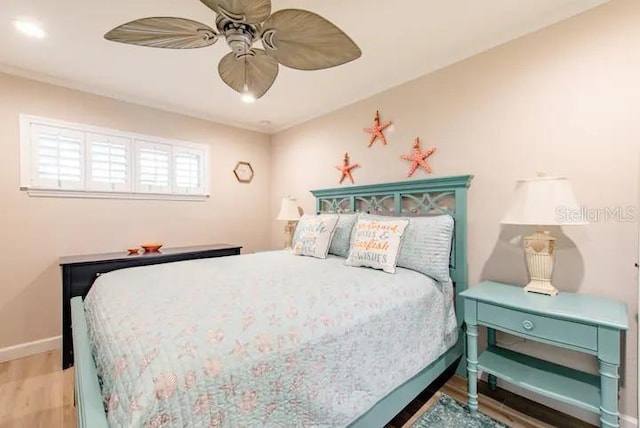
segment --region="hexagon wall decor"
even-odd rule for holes
[[[254,176],[254,171],[250,163],[241,161],[236,163],[236,165],[233,171],[238,181],[242,183],[250,183]]]

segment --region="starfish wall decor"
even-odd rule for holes
[[[381,123],[380,118],[379,111],[376,111],[376,114],[374,118],[374,123],[373,127],[364,129],[365,132],[371,134],[368,147],[370,147],[379,138],[385,146],[387,143],[386,138],[383,131],[393,123],[391,122]]]
[[[436,151],[436,148],[431,148],[424,152],[421,151],[420,144],[420,140],[418,136],[413,145],[413,153],[410,155],[402,155],[401,158],[412,162],[412,165],[409,171],[407,176],[411,177],[418,167],[422,167],[427,173],[432,173],[431,167],[427,164],[426,159]]]
[[[345,178],[349,178],[352,183],[354,183],[353,177],[351,173],[351,170],[359,166],[358,164],[350,164],[349,157],[348,153],[345,153],[343,159],[343,164],[339,166],[335,168],[341,171],[341,176],[339,182],[341,185]]]

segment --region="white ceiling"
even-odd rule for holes
[[[134,19],[151,16],[175,16],[189,18],[214,26],[215,15],[198,0],[0,0],[0,70],[198,117],[266,132],[278,131],[344,106],[437,69],[601,4],[608,0],[272,0],[274,10],[292,7],[306,9],[319,13],[346,31],[362,50],[363,56],[354,62],[335,68],[321,71],[299,71],[281,67],[279,76],[270,91],[253,105],[242,104],[239,95],[226,86],[217,75],[217,62],[229,51],[223,39],[209,48],[189,50],[166,50],[124,45],[105,41],[102,35],[115,26]],[[39,20],[48,36],[41,40],[27,38],[14,30],[12,21],[21,17]],[[272,125],[259,124],[268,120]]]

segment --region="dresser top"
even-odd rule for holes
[[[522,286],[517,286],[488,281],[483,282],[464,291],[460,295],[466,298],[533,313],[554,317],[611,327],[623,330],[628,329],[627,307],[625,303],[615,300],[584,294],[561,292],[555,296],[548,296],[524,291]]]
[[[162,248],[159,251],[146,253],[141,249],[140,254],[128,255],[126,251],[108,253],[84,255],[68,256],[61,257],[59,260],[59,265],[68,265],[109,261],[127,260],[145,258],[155,258],[183,254],[189,254],[210,251],[239,249],[243,246],[226,244],[210,244],[212,245],[192,246],[188,247]]]

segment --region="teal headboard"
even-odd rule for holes
[[[358,212],[368,212],[373,214],[394,215],[409,215],[450,214],[454,219],[455,225],[450,267],[451,277],[455,285],[457,314],[459,325],[462,325],[462,298],[458,295],[468,287],[467,240],[467,190],[473,177],[472,175],[455,176],[358,186],[353,186],[316,190],[310,192],[316,197],[316,211],[337,213]]]

